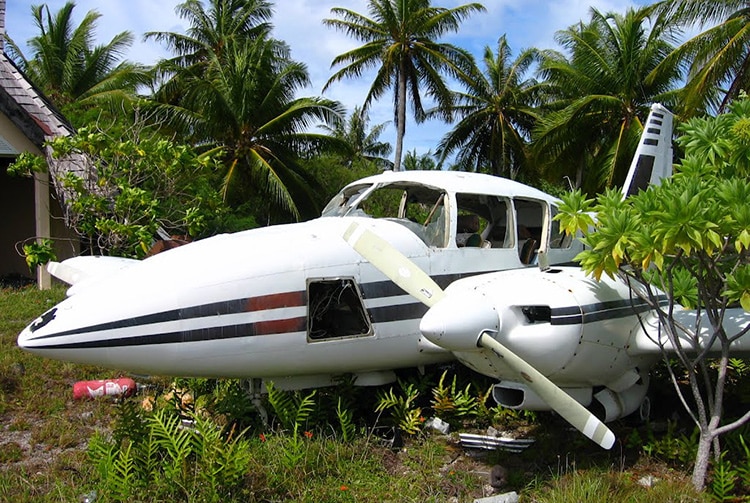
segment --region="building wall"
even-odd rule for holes
[[[47,286],[50,280],[45,270],[41,276],[39,271],[29,271],[24,258],[16,250],[22,250],[22,243],[38,236],[35,209],[39,207],[39,218],[49,220],[49,235],[53,240],[59,261],[79,254],[80,246],[74,232],[65,225],[62,208],[55,196],[53,188],[49,190],[49,194],[35,206],[35,180],[27,177],[12,177],[7,174],[7,166],[14,161],[14,157],[5,156],[0,158],[0,280],[9,276],[22,276],[37,282],[41,286]],[[21,133],[7,117],[0,112],[0,136],[18,152],[29,152],[40,155],[41,151]]]
[[[35,235],[34,200],[34,180],[26,177],[12,177],[7,174],[6,169],[12,159],[0,159],[0,278],[7,276],[21,276],[36,280],[36,274],[29,271],[24,258],[16,250],[16,244],[25,240]],[[22,248],[19,243],[18,248]]]

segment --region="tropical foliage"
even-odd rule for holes
[[[406,122],[406,105],[410,104],[417,122],[423,122],[427,116],[422,103],[422,89],[426,89],[426,95],[437,103],[439,109],[448,117],[452,96],[443,75],[457,77],[471,73],[472,59],[468,52],[450,44],[438,42],[439,37],[446,33],[458,31],[461,22],[474,12],[481,11],[485,8],[476,2],[453,8],[434,7],[429,0],[368,0],[368,17],[348,9],[335,7],[331,11],[336,18],[323,20],[326,25],[340,30],[365,44],[333,58],[332,66],[344,65],[330,77],[324,89],[339,80],[352,77],[357,78],[367,71],[375,70],[376,74],[362,106],[366,112],[371,104],[388,92],[393,93],[395,123],[397,130],[394,169],[400,170]]]
[[[379,140],[387,124],[382,123],[369,128],[369,116],[361,107],[355,106],[347,121],[338,122],[334,127],[323,125],[322,128],[335,138],[341,142],[342,151],[339,155],[346,167],[360,166],[364,163],[371,163],[379,169],[389,169],[394,165],[387,157],[393,150],[391,145]]]
[[[750,9],[746,1],[740,0],[695,1],[689,0],[667,0],[658,3],[657,8],[666,15],[680,23],[690,27],[699,26],[706,29],[680,45],[662,64],[671,66],[676,59],[688,65],[687,83],[681,104],[681,111],[685,116],[699,115],[706,112],[724,112],[730,103],[739,96],[741,91],[750,89],[750,67],[747,63],[750,56]]]
[[[116,108],[134,99],[137,86],[147,81],[147,75],[144,66],[132,63],[118,61],[133,42],[133,35],[126,31],[119,33],[108,44],[93,46],[96,24],[100,16],[96,11],[89,11],[78,26],[73,25],[74,2],[67,2],[54,16],[47,5],[34,5],[31,9],[34,22],[40,33],[27,42],[33,53],[28,60],[13,40],[9,39],[8,50],[23,72],[59,106],[69,111],[79,108],[88,108],[105,104]]]
[[[699,432],[692,482],[698,490],[704,487],[712,446],[718,459],[718,437],[750,421],[750,411],[723,422],[724,401],[730,345],[749,331],[750,326],[726,324],[733,315],[727,309],[740,306],[750,312],[750,210],[747,205],[750,194],[750,100],[745,99],[732,105],[728,114],[709,119],[693,119],[681,128],[682,135],[678,141],[686,153],[675,175],[657,186],[623,200],[620,194],[612,191],[599,196],[595,206],[577,196],[567,198],[560,214],[586,224],[579,216],[593,209],[597,215],[594,230],[584,224],[578,229],[587,234],[584,241],[588,248],[577,257],[583,269],[596,277],[618,274],[628,280],[634,295],[644,299],[658,315],[660,332],[648,334],[654,341],[675,351],[676,361],[663,355],[682,402]],[[685,316],[682,306],[694,309],[693,315]],[[708,359],[709,349],[719,357],[714,361]],[[679,385],[684,379],[688,384],[686,391]]]
[[[336,143],[331,137],[308,131],[317,120],[334,125],[340,118],[340,106],[335,102],[319,98],[295,98],[296,92],[310,84],[306,66],[292,60],[287,44],[269,37],[265,24],[255,25],[250,21],[266,18],[266,2],[251,3],[226,0],[215,0],[207,12],[196,0],[181,5],[182,12],[194,23],[189,40],[175,34],[152,34],[180,52],[177,57],[161,63],[161,68],[173,71],[174,75],[157,96],[153,109],[172,129],[207,151],[220,152],[225,168],[222,190],[225,201],[235,207],[254,197],[268,198],[272,204],[263,206],[264,221],[285,214],[293,219],[308,218],[319,212],[311,192],[314,182],[300,167],[299,158],[313,155],[325,145]]]
[[[625,14],[604,13],[592,8],[590,19],[557,33],[557,41],[569,54],[543,50],[539,73],[544,80],[548,103],[534,133],[535,158],[547,171],[548,177],[561,179],[565,174],[575,181],[575,185],[593,193],[604,188],[622,184],[639,137],[650,105],[657,101],[669,107],[674,106],[680,74],[679,66],[659,65],[673,49],[674,24],[666,15],[653,15],[650,8],[628,9]]]
[[[486,72],[473,72],[464,76],[460,82],[466,90],[455,95],[455,103],[450,110],[458,122],[454,127],[439,143],[437,151],[442,165],[450,155],[456,154],[452,169],[483,172],[513,178],[527,165],[527,144],[533,127],[538,117],[536,107],[539,103],[539,87],[534,79],[526,78],[526,74],[536,60],[537,51],[533,49],[525,51],[513,59],[506,37],[502,35],[494,52],[489,46],[485,47],[483,60]]]

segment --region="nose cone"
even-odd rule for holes
[[[476,351],[478,347],[478,341],[483,332],[490,331],[499,332],[500,324],[497,310],[484,296],[472,292],[468,293],[462,292],[447,295],[430,309],[423,317],[420,323],[420,331],[431,342],[451,351]]]
[[[17,343],[20,348],[26,350],[33,350],[40,342],[48,331],[46,327],[55,319],[58,308],[56,307],[46,312],[27,326],[19,335],[17,339]]]

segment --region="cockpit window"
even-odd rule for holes
[[[372,187],[372,184],[362,184],[348,187],[338,193],[324,208],[321,216],[326,217],[338,217],[346,215],[348,211],[352,208],[354,204],[366,191]]]
[[[421,239],[429,246],[438,247],[446,247],[448,232],[447,202],[447,194],[438,189],[422,185],[405,182],[397,182],[389,184],[381,184],[374,187],[368,184],[349,187],[338,194],[324,209],[322,216],[355,216],[387,219],[405,226]]]

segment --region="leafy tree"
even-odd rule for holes
[[[343,147],[343,160],[345,165],[351,167],[356,164],[371,163],[382,170],[392,168],[393,164],[387,157],[392,151],[392,146],[388,143],[380,142],[379,138],[386,126],[386,123],[379,124],[369,129],[369,115],[360,107],[355,107],[348,120],[336,123],[335,126],[320,126],[332,136],[340,141]]]
[[[632,293],[646,301],[657,315],[658,329],[648,335],[663,348],[672,348],[676,361],[663,351],[664,359],[682,403],[699,431],[698,447],[692,478],[695,488],[704,487],[712,445],[716,461],[720,457],[719,436],[750,421],[750,410],[738,418],[724,419],[724,392],[732,342],[747,334],[750,326],[741,311],[750,311],[750,209],[747,204],[750,193],[750,100],[745,99],[732,105],[729,113],[715,118],[693,119],[682,126],[679,144],[684,148],[685,156],[673,177],[626,200],[613,191],[599,197],[593,209],[596,213],[595,229],[586,235],[584,241],[588,248],[577,257],[583,269],[598,278],[601,274],[618,275],[630,283]],[[585,232],[592,220],[586,215],[592,204],[578,193],[566,197],[562,208],[563,226],[570,230],[580,229]],[[689,393],[678,384],[681,379],[687,379]],[[685,312],[681,306],[692,308],[693,312]],[[664,292],[668,298],[667,304],[662,303]]]
[[[685,62],[689,68],[682,106],[682,115],[691,116],[713,110],[724,112],[731,101],[737,98],[741,91],[749,89],[750,83],[750,9],[746,0],[667,0],[658,3],[656,7],[677,22],[687,26],[698,26],[706,29],[682,44],[664,61],[664,65],[673,65],[675,60]]]
[[[535,80],[523,77],[535,61],[537,50],[526,50],[513,60],[506,38],[501,36],[495,53],[488,45],[484,51],[484,74],[477,69],[461,81],[466,90],[456,94],[456,104],[451,109],[460,121],[438,144],[438,154],[441,165],[453,152],[458,152],[454,168],[466,171],[488,171],[493,174],[514,178],[526,163],[527,153],[526,144],[537,118],[535,107],[538,101],[538,86]]]
[[[157,66],[158,74],[169,78],[159,89],[160,99],[170,101],[180,94],[181,77],[185,75],[201,75],[212,55],[221,55],[223,51],[234,44],[243,44],[250,40],[268,36],[271,30],[270,20],[272,15],[271,3],[264,0],[210,0],[207,9],[200,0],[188,0],[176,6],[176,11],[180,18],[185,19],[190,26],[185,34],[173,32],[148,32],[143,36],[147,40],[151,39],[164,44],[176,56],[160,61]]]
[[[411,151],[407,151],[404,157],[403,166],[404,170],[436,170],[438,167],[434,157],[429,150],[426,154],[418,155],[416,149]]]
[[[675,27],[666,15],[653,16],[649,8],[628,9],[625,15],[614,13],[604,14],[593,8],[588,23],[580,23],[558,33],[557,40],[568,52],[569,56],[553,51],[543,51],[539,74],[546,80],[545,90],[549,104],[534,133],[534,156],[548,171],[550,179],[561,179],[565,174],[575,180],[577,186],[593,192],[605,187],[617,186],[623,182],[650,106],[654,101],[673,106],[680,75],[678,66],[659,65],[674,48],[671,44]]]
[[[89,108],[105,104],[117,106],[134,99],[137,85],[147,81],[146,69],[139,65],[127,62],[117,62],[133,42],[133,35],[126,31],[118,34],[108,44],[93,46],[96,23],[100,16],[96,11],[89,11],[77,27],[73,25],[72,14],[75,4],[69,1],[54,16],[46,5],[36,5],[31,8],[34,22],[40,34],[27,41],[33,52],[28,60],[12,39],[8,39],[8,52],[24,73],[49,96],[52,101],[66,112],[82,108]],[[72,112],[71,117],[78,115]]]
[[[430,0],[368,0],[369,17],[345,8],[332,8],[331,13],[338,18],[324,20],[325,25],[340,30],[365,44],[333,58],[332,66],[345,65],[332,75],[326,84],[324,90],[333,83],[348,77],[359,77],[367,70],[376,69],[376,75],[364,101],[363,110],[367,111],[372,102],[391,90],[393,94],[395,123],[397,131],[394,170],[400,169],[405,129],[407,100],[411,104],[416,122],[422,122],[427,116],[422,104],[420,89],[425,89],[427,95],[436,102],[444,117],[448,119],[452,96],[442,75],[457,77],[470,71],[472,58],[466,51],[450,44],[437,42],[438,38],[446,33],[458,31],[461,22],[474,12],[483,11],[484,7],[476,2],[452,8],[433,7]]]
[[[149,249],[159,229],[171,234],[186,235],[190,238],[204,237],[225,229],[229,215],[213,182],[218,166],[217,160],[209,155],[198,156],[190,147],[167,140],[153,133],[148,134],[140,123],[123,137],[95,128],[82,128],[73,136],[55,138],[50,145],[54,159],[64,158],[71,168],[56,183],[66,195],[67,217],[70,224],[98,253],[123,256],[143,257]],[[20,158],[12,167],[15,172],[40,169],[38,159],[28,155]],[[73,161],[81,164],[73,167]]]
[[[331,124],[340,119],[340,104],[320,98],[295,98],[296,91],[310,84],[306,66],[291,59],[288,45],[273,39],[259,37],[224,47],[221,54],[208,53],[204,71],[199,74],[188,72],[181,77],[181,94],[176,103],[158,103],[153,107],[172,127],[181,132],[194,143],[209,151],[221,153],[226,168],[222,190],[225,200],[235,207],[254,195],[270,196],[275,205],[296,219],[318,213],[311,192],[311,179],[301,168],[299,158],[313,155],[326,145],[335,142],[330,137],[310,132],[310,128],[316,120]]]

